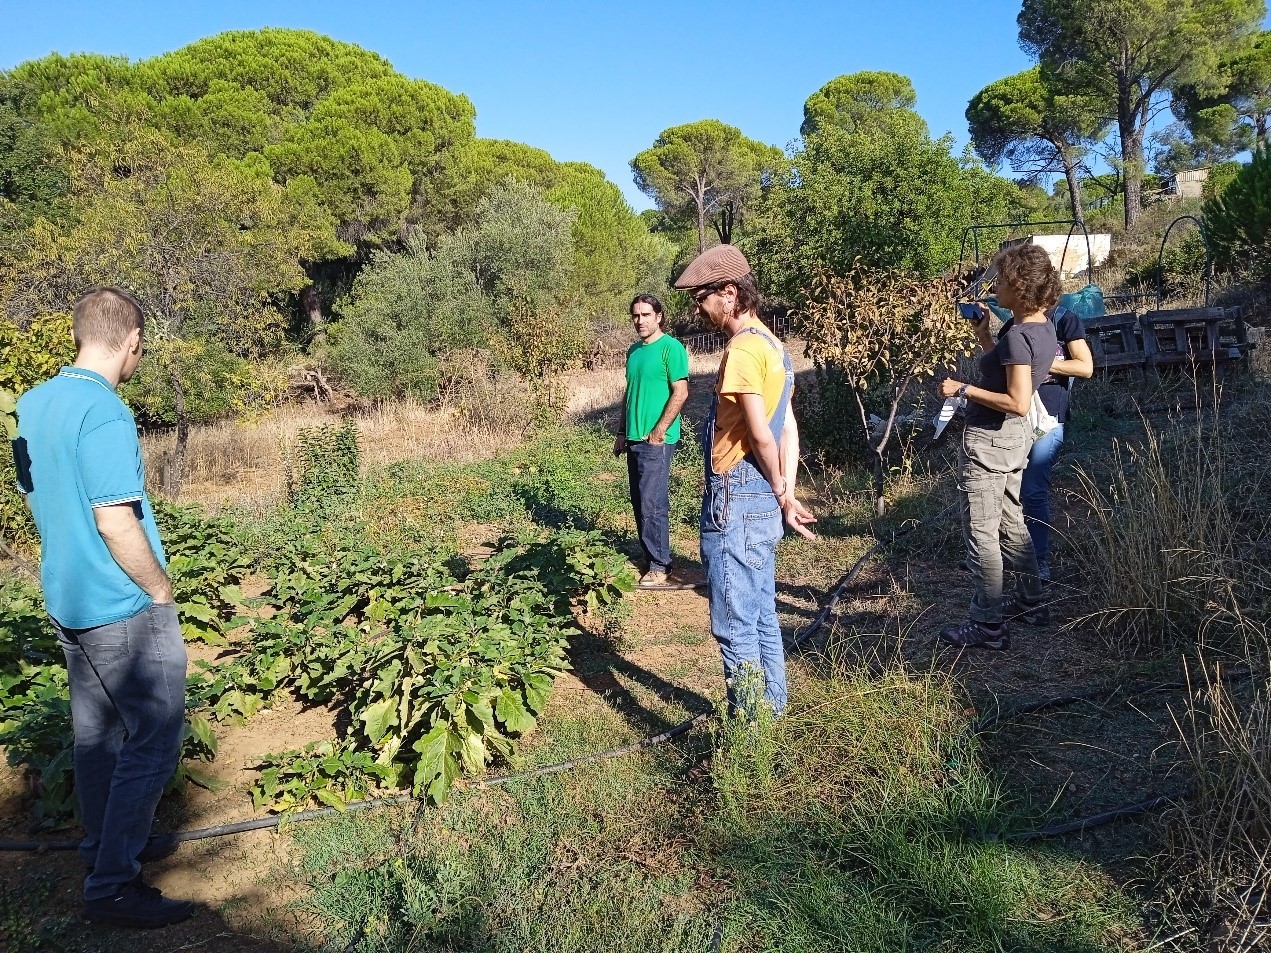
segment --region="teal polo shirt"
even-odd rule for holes
[[[143,463],[134,417],[103,376],[83,368],[63,367],[58,375],[23,394],[18,403],[18,438],[13,442],[19,487],[27,496],[41,540],[41,578],[47,611],[65,629],[91,628],[124,619],[150,606],[152,600],[115,562],[97,528],[93,509],[105,505],[131,505],[137,512],[150,545],[161,565],[167,565],[151,505],[145,493]]]

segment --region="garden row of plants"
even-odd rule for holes
[[[186,638],[225,646],[220,660],[193,664],[187,691],[187,733],[182,765],[171,783],[216,784],[205,764],[216,756],[216,723],[241,723],[286,695],[346,713],[340,736],[266,758],[251,793],[257,805],[285,811],[317,801],[339,807],[379,789],[401,789],[438,803],[462,775],[482,772],[496,757],[509,758],[543,711],[555,676],[567,668],[566,641],[579,616],[613,604],[633,582],[625,560],[592,531],[526,529],[499,539],[492,555],[474,567],[439,548],[388,551],[367,541],[374,529],[346,519],[338,532],[300,497],[284,534],[271,534],[267,546],[253,543],[230,518],[207,518],[195,507],[160,507],[160,519]],[[11,765],[25,766],[36,778],[38,818],[48,827],[67,821],[72,813],[71,730],[65,666],[35,586],[10,578],[0,593],[0,739]],[[251,577],[262,594],[244,597],[242,584]]]

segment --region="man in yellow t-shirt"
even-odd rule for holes
[[[691,292],[696,312],[729,338],[717,377],[711,409],[703,431],[706,482],[701,519],[701,553],[706,572],[712,633],[720,645],[731,710],[753,711],[761,696],[779,714],[787,704],[784,652],[775,604],[775,553],[785,525],[808,538],[814,538],[807,526],[816,519],[794,496],[799,451],[797,427],[790,405],[794,377],[790,360],[779,340],[759,320],[760,297],[745,254],[731,245],[720,245],[699,255],[677,279],[674,287]]]

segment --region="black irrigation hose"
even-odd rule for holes
[[[397,795],[351,803],[342,808],[327,807],[285,815],[274,815],[204,828],[176,832],[172,834],[179,843],[279,827],[283,823],[301,822],[344,813],[408,803],[417,799],[412,795]],[[634,743],[570,760],[467,784],[469,788],[482,789],[500,786],[516,780],[565,772],[586,763],[612,759],[680,737],[709,720],[711,712],[697,715],[663,732],[648,736]],[[1006,839],[1022,841],[1055,836],[1106,824],[1167,806],[1176,799],[1190,795],[1190,791],[1157,798],[1036,831],[1007,835]],[[791,647],[798,647],[822,627],[869,558],[915,529],[924,521],[915,521],[896,532],[887,540],[878,540],[856,562],[834,587],[815,618],[791,640]],[[972,723],[967,732],[975,735],[1008,719],[1120,693],[1123,686],[1051,698],[1001,711]],[[79,840],[0,840],[0,852],[39,852],[72,850],[78,848]],[[1181,681],[1149,685],[1129,690],[1127,697],[1186,686]]]
[[[1167,808],[1177,801],[1190,797],[1195,792],[1191,789],[1184,789],[1173,794],[1160,796],[1147,800],[1109,810],[1089,817],[1052,825],[1035,831],[1019,832],[1006,835],[1001,839],[1014,842],[1026,842],[1038,839],[1055,837],[1073,833],[1083,832],[1087,829],[1106,825],[1119,820]]]
[[[179,842],[193,841],[278,827],[280,824],[307,821],[338,814],[404,804],[416,800],[414,795],[405,794],[353,802],[343,808],[327,807],[289,814],[273,815],[209,827],[175,832],[172,836]],[[687,733],[708,720],[712,713],[706,712],[697,715],[663,732],[649,736],[631,744],[570,760],[484,780],[475,781],[463,786],[474,789],[485,789],[504,785],[512,781],[565,772],[586,763],[612,759],[669,741]],[[77,848],[80,840],[0,840],[0,852],[39,852],[72,850]]]

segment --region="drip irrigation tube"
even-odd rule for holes
[[[404,794],[350,803],[343,808],[327,807],[288,814],[273,815],[209,827],[175,832],[171,835],[179,843],[273,828],[283,823],[303,822],[333,815],[408,803],[417,799],[414,795]],[[666,742],[685,734],[707,721],[710,716],[710,712],[699,714],[663,732],[648,736],[634,743],[574,759],[493,778],[471,782],[462,786],[474,789],[494,788],[518,780],[564,772],[586,763],[612,759]],[[0,852],[37,852],[73,850],[79,846],[79,839],[56,840],[0,840]]]
[[[412,794],[403,794],[349,803],[343,808],[327,807],[289,814],[272,815],[209,827],[172,832],[171,836],[179,843],[274,828],[284,823],[297,823],[347,813],[408,803],[418,799]],[[645,737],[636,742],[577,758],[510,774],[463,784],[466,788],[479,789],[498,787],[518,780],[566,772],[583,764],[613,759],[681,737],[709,720],[712,713],[704,711],[662,732]],[[1102,825],[1164,807],[1192,793],[1185,791],[1108,811],[1086,818],[1055,825],[1035,831],[1006,835],[1004,840],[1021,841],[1057,836]],[[895,532],[889,539],[876,541],[853,565],[829,593],[825,603],[811,622],[791,640],[791,647],[798,647],[822,627],[868,560],[887,546],[916,529],[923,521],[916,521]],[[1125,692],[1123,685],[1112,688],[1056,697],[1009,708],[973,722],[967,733],[977,734],[1005,721],[1024,715]],[[80,840],[0,839],[0,852],[47,852],[75,850]],[[1184,683],[1175,681],[1137,687],[1126,692],[1127,697],[1183,687]]]

